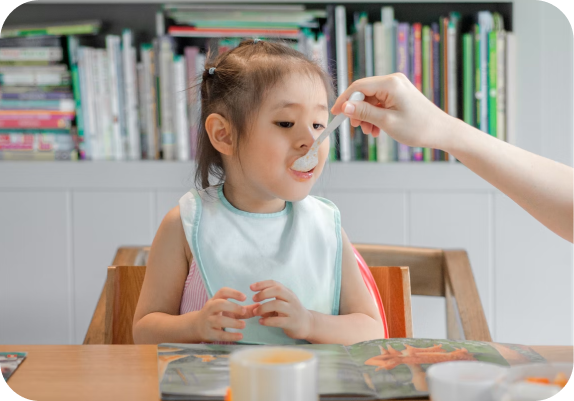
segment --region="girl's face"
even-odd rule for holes
[[[320,146],[318,154],[319,164],[309,172],[294,171],[291,167],[296,160],[307,153],[314,141],[323,131],[327,125],[329,116],[328,109],[327,92],[320,78],[301,73],[293,73],[286,77],[275,87],[270,90],[254,118],[252,128],[248,133],[240,147],[240,158],[244,179],[257,191],[261,190],[263,194],[289,201],[298,201],[306,197],[321,174],[329,151],[329,139],[325,140]]]

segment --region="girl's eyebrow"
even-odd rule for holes
[[[275,105],[272,109],[272,111],[279,109],[286,108],[302,108],[306,107],[301,104],[288,101],[284,101]],[[328,108],[326,104],[320,103],[315,106],[316,109],[324,110],[328,110]]]

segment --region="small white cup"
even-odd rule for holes
[[[508,368],[489,363],[474,361],[454,361],[452,362],[439,363],[430,367],[426,373],[430,393],[432,401],[492,401],[491,391],[492,387],[497,380],[506,374]]]
[[[259,346],[248,348],[232,353],[230,357],[230,377],[231,391],[234,401],[318,401],[318,364],[316,356],[311,352],[295,348]]]

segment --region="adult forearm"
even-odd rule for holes
[[[499,140],[456,119],[451,119],[450,131],[446,137],[443,149],[455,157],[470,169],[508,196],[544,225],[568,241],[573,242],[573,168],[534,154]]]
[[[315,344],[336,344],[349,345],[364,341],[375,339],[379,339],[384,337],[384,328],[382,324],[369,316],[361,313],[356,313],[345,315],[327,315],[312,311],[313,323],[311,334],[306,340]]]
[[[134,342],[137,344],[156,344],[168,342],[171,343],[189,343],[202,342],[194,329],[192,324],[193,320],[191,315],[198,313],[193,311],[187,314],[184,320],[182,315],[170,315],[165,313],[155,312],[147,315],[140,319],[134,326],[133,330]]]

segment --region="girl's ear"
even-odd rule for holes
[[[233,139],[230,125],[226,118],[216,113],[212,113],[207,118],[205,122],[205,127],[212,145],[219,152],[224,155],[233,156]]]

